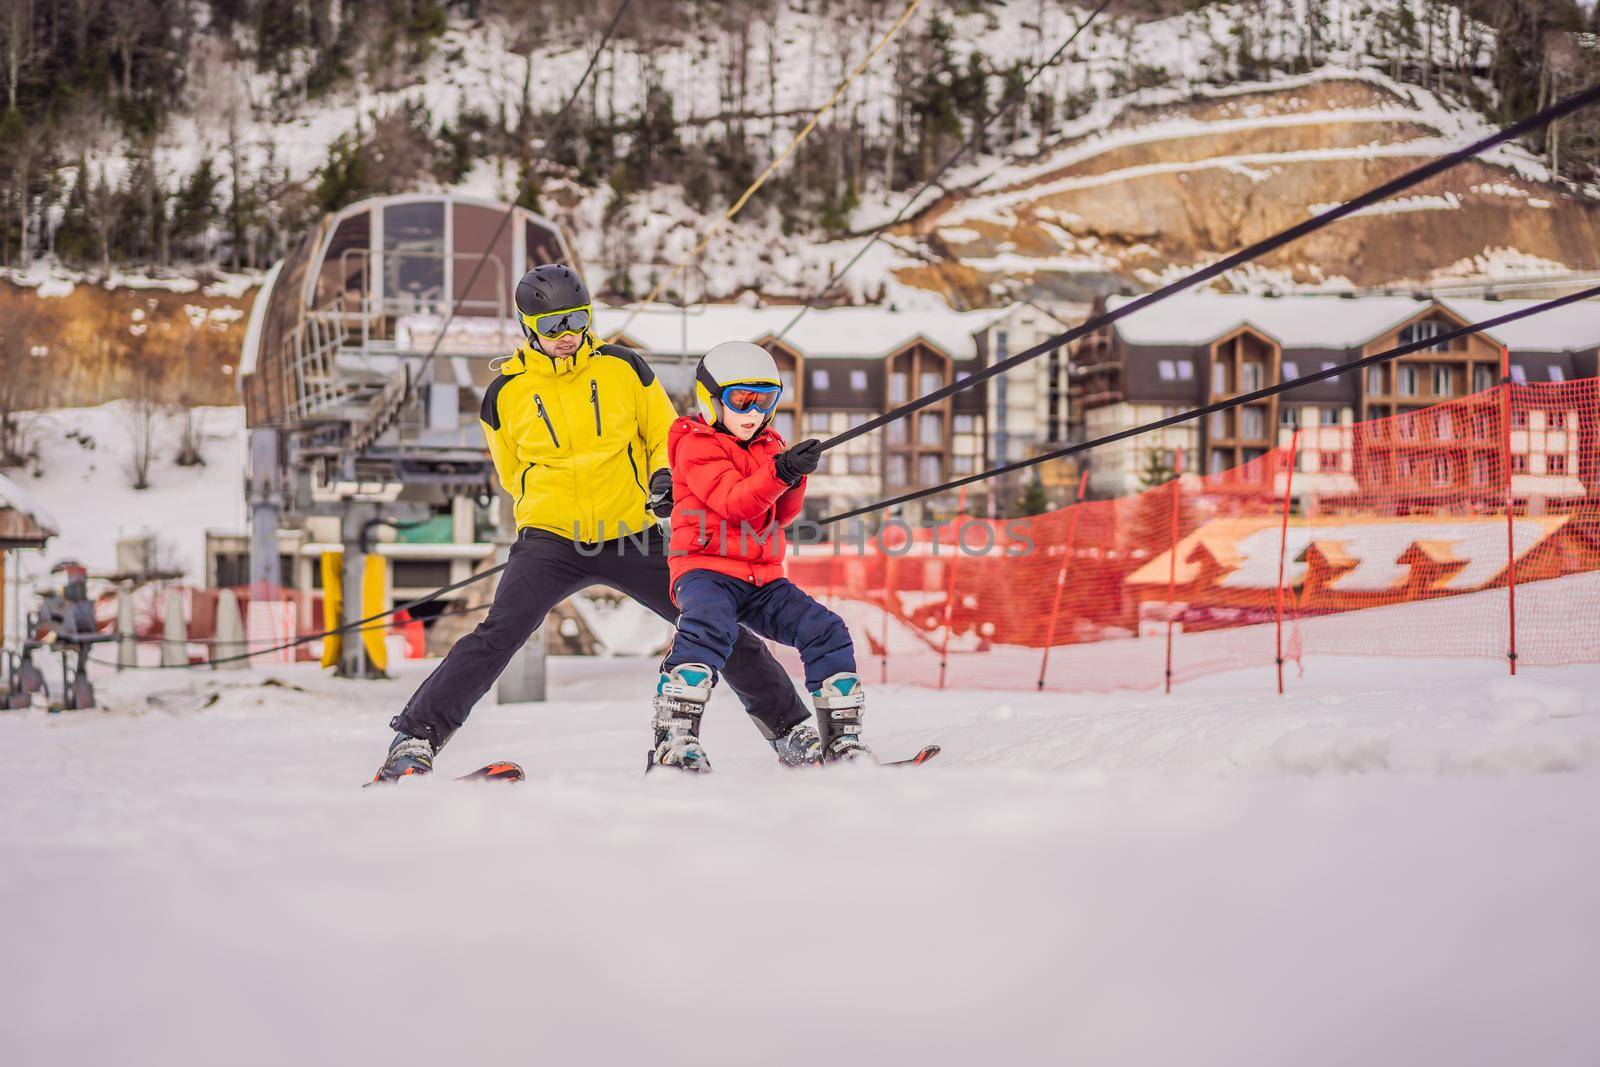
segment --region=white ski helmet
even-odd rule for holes
[[[702,358],[697,366],[695,395],[700,414],[706,423],[716,425],[719,420],[718,404],[723,390],[734,385],[782,385],[777,366],[770,353],[759,345],[744,341],[726,341],[712,347]]]

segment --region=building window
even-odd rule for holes
[[[1473,392],[1482,392],[1494,387],[1494,372],[1489,366],[1479,365],[1473,368]]]
[[[943,375],[937,371],[922,371],[919,377],[919,395],[925,396],[939,389],[944,383]]]
[[[952,457],[952,475],[961,476],[975,473],[974,457],[966,454],[957,454]]]
[[[1420,439],[1415,417],[1407,415],[1395,420],[1396,434],[1397,438],[1402,441],[1415,441]]]
[[[922,455],[918,461],[918,472],[920,485],[933,485],[943,481],[943,457],[938,455]]]
[[[1396,473],[1401,479],[1408,478],[1412,475],[1413,468],[1412,457],[1404,455],[1397,458],[1396,463]]]
[[[869,420],[870,416],[865,413],[849,413],[846,417],[847,427],[853,429],[865,424]]]
[[[1338,426],[1342,422],[1341,409],[1337,407],[1325,407],[1320,410],[1319,424],[1323,426]]]
[[[908,458],[903,455],[890,455],[888,465],[888,484],[895,486],[904,486],[909,484],[909,473]]]
[[[1452,414],[1448,411],[1441,411],[1438,416],[1435,427],[1435,437],[1441,441],[1454,440],[1454,430]]]
[[[1265,365],[1259,362],[1247,362],[1242,365],[1242,391],[1253,391],[1262,388],[1265,383]]]
[[[1527,429],[1529,426],[1529,412],[1525,410],[1513,409],[1510,417],[1511,429]]]
[[[1513,382],[1520,384],[1526,384],[1527,380],[1527,374],[1526,367],[1521,365],[1512,365],[1510,368],[1510,376]]]
[[[1529,456],[1525,453],[1516,453],[1511,456],[1511,465],[1513,474],[1523,474],[1528,473],[1529,467]]]
[[[1400,332],[1399,341],[1402,346],[1424,341],[1442,335],[1448,331],[1447,325],[1437,320],[1425,320],[1407,326]],[[1431,351],[1446,351],[1449,347],[1449,341],[1429,346]]]
[[[1219,475],[1225,472],[1227,468],[1228,456],[1224,451],[1212,451],[1209,456],[1208,463],[1208,469],[1210,474],[1215,475]]]
[[[1218,362],[1213,364],[1212,371],[1212,392],[1219,395],[1227,392],[1227,368],[1225,364]]]
[[[1217,411],[1210,414],[1209,431],[1213,438],[1224,438],[1230,436],[1228,427],[1229,415],[1228,411]]]
[[[1404,365],[1397,368],[1397,395],[1411,397],[1418,395],[1420,378],[1418,367],[1411,365]]]
[[[1194,366],[1192,361],[1188,360],[1180,360],[1176,362],[1179,380],[1188,381],[1194,380]]]
[[[1286,405],[1280,408],[1280,428],[1289,431],[1297,430],[1300,425],[1300,409]]]
[[[1553,365],[1548,368],[1548,376],[1550,381],[1555,382],[1561,382],[1565,380],[1565,376],[1563,368]]]
[[[1323,472],[1336,472],[1342,469],[1342,453],[1335,451],[1321,451],[1319,455],[1319,469]]]
[[[1327,371],[1335,369],[1339,364],[1335,361],[1321,361],[1320,370]]]
[[[818,411],[807,411],[804,416],[803,423],[806,434],[810,436],[823,436],[829,434],[831,421],[829,413]]]
[[[1158,362],[1158,375],[1161,380],[1166,381],[1177,381],[1177,371],[1175,361],[1167,360],[1162,360]]]
[[[868,376],[866,370],[850,370],[850,387],[852,391],[859,393],[865,393],[868,388]]]
[[[1565,474],[1567,471],[1567,456],[1563,453],[1550,453],[1546,459],[1546,468],[1548,473],[1553,474]]]
[[[852,475],[865,475],[872,473],[872,456],[867,453],[851,453],[847,455],[848,473]]]
[[[908,436],[905,418],[899,418],[887,424],[886,430],[888,443],[892,445],[905,445],[908,441]]]
[[[1366,391],[1372,395],[1381,395],[1385,394],[1384,373],[1382,366],[1376,366],[1367,368],[1366,377]]]
[[[1433,471],[1433,484],[1437,487],[1448,486],[1451,482],[1451,466],[1448,456],[1440,455],[1434,458]]]
[[[899,405],[908,402],[908,373],[903,371],[892,372],[889,381],[889,400],[892,405]]]
[[[1285,381],[1300,377],[1300,373],[1297,361],[1282,361],[1281,370],[1282,377]]]
[[[1569,412],[1554,409],[1545,411],[1546,430],[1561,430],[1566,428],[1567,417]]]
[[[1471,476],[1472,484],[1479,486],[1487,484],[1489,480],[1489,463],[1484,457],[1477,457],[1472,461]]]
[[[826,390],[829,386],[829,374],[828,370],[821,368],[812,369],[811,376],[811,387],[820,390]]]
[[[953,418],[953,432],[957,434],[971,434],[976,432],[976,416],[968,414],[955,414]]]
[[[782,391],[782,395],[792,401],[795,397],[795,376],[793,371],[780,369],[779,374]]]
[[[780,411],[774,416],[773,426],[777,433],[787,441],[792,441],[794,436],[794,416],[791,412]]]
[[[918,444],[928,446],[938,446],[943,444],[943,415],[924,413],[919,416],[918,433]]]
[[[1446,397],[1454,395],[1453,376],[1452,368],[1445,365],[1435,365],[1432,369],[1432,388],[1435,396]]]
[[[1265,436],[1265,422],[1263,409],[1252,406],[1247,406],[1239,409],[1239,431],[1238,436],[1242,439],[1258,440]]]

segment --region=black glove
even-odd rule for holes
[[[659,518],[669,518],[673,509],[673,482],[670,470],[663,468],[651,475],[649,482],[649,496],[646,505],[652,513]]]
[[[775,474],[791,486],[796,486],[806,476],[812,473],[817,469],[822,453],[822,442],[817,439],[808,439],[795,445],[775,458]]]

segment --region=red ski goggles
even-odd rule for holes
[[[777,405],[782,390],[780,385],[736,385],[724,388],[721,394],[721,402],[730,410],[740,413],[755,411],[765,414],[771,413]]]

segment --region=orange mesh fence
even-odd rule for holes
[[[1237,467],[1201,476],[1188,474],[1129,497],[1085,502],[1023,520],[961,518],[930,530],[891,524],[874,535],[849,534],[796,550],[789,576],[841,613],[855,634],[861,671],[867,678],[954,687],[1083,690],[1160,687],[1221,670],[1278,665],[1279,685],[1304,656],[1362,654],[1423,657],[1493,657],[1528,666],[1600,660],[1600,381],[1512,383],[1461,399],[1369,421],[1286,432],[1280,447]]]

